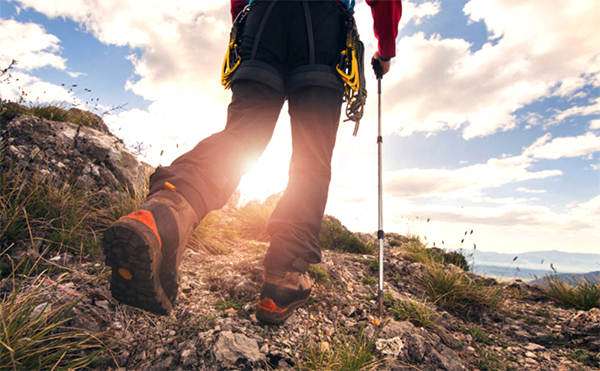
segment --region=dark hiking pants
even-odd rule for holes
[[[159,167],[150,179],[150,193],[161,190],[165,181],[175,185],[202,218],[210,211],[222,207],[236,189],[242,177],[258,159],[271,139],[283,103],[287,98],[291,120],[293,150],[289,171],[288,185],[270,219],[268,230],[272,240],[264,261],[266,269],[305,272],[310,263],[319,263],[321,256],[318,240],[331,176],[331,159],[340,117],[343,86],[334,69],[338,61],[345,37],[340,7],[332,1],[281,1],[255,1],[246,19],[241,46],[242,63],[234,75],[232,85],[232,101],[229,106],[225,129],[203,140],[193,149],[175,160],[171,166]]]

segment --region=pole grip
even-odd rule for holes
[[[377,79],[381,79],[383,76],[383,68],[381,65],[379,60],[377,59],[373,59],[372,63],[373,69]]]

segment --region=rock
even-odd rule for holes
[[[127,190],[133,195],[139,195],[145,192],[146,182],[146,168],[121,142],[118,138],[94,129],[64,122],[56,122],[20,114],[7,124],[1,134],[10,144],[8,152],[10,161],[15,165],[28,167],[34,169],[40,174],[55,174],[59,180],[77,177],[73,185],[94,192],[103,190],[109,192],[119,189]]]
[[[230,331],[222,331],[218,336],[212,350],[213,356],[217,361],[227,361],[235,364],[239,361],[245,362],[258,363],[263,359],[263,355],[260,352],[257,341],[249,338],[243,334],[237,333],[233,333]]]
[[[545,347],[534,343],[530,343],[523,347],[523,348],[530,351],[535,351],[544,350],[545,348]]]

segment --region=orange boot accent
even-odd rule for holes
[[[263,298],[258,304],[258,308],[265,311],[272,313],[284,313],[287,308],[280,309],[277,306],[271,299],[267,298]]]
[[[154,217],[151,212],[146,210],[141,209],[137,210],[130,214],[122,217],[119,219],[132,219],[140,222],[145,225],[153,231],[158,240],[160,246],[162,246],[161,240],[158,232]]]
[[[172,184],[168,182],[165,182],[164,185],[165,189],[171,191],[175,191],[177,190],[175,186]]]

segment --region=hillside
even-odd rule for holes
[[[324,246],[323,261],[308,271],[315,282],[312,298],[280,327],[258,323],[254,315],[262,278],[262,259],[268,245],[264,233],[264,224],[273,200],[237,206],[234,199],[223,211],[211,213],[198,228],[184,257],[180,274],[182,283],[177,306],[170,316],[157,316],[119,304],[109,294],[108,275],[98,241],[106,226],[140,202],[146,170],[116,139],[93,129],[21,115],[2,125],[0,163],[2,212],[0,216],[0,308],[3,320],[0,335],[0,370],[79,368],[98,370],[482,370],[598,370],[600,366],[600,311],[597,297],[580,309],[570,307],[539,287],[516,279],[505,284],[470,272],[463,256],[425,247],[419,240],[391,233],[386,235],[384,316],[379,318],[377,303],[377,261],[373,251],[375,235],[351,233],[332,217],[326,217],[320,243]]]

